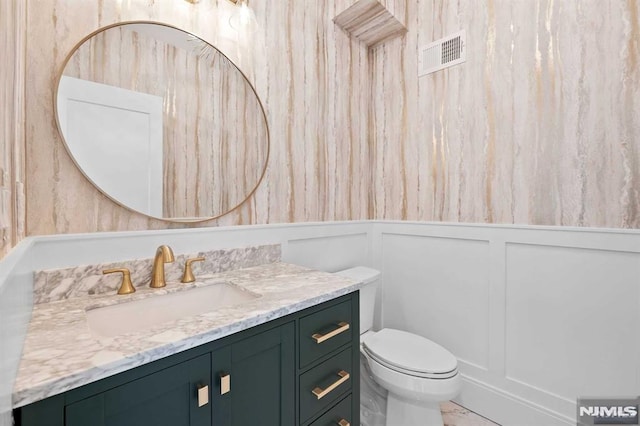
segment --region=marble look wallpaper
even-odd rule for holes
[[[0,67],[0,259],[24,236],[24,121],[24,91],[25,43],[25,3],[21,2],[1,1],[0,6],[0,25],[3,35],[0,39],[0,57],[5,59],[5,64]]]
[[[204,0],[194,6],[185,1],[115,0],[111,2],[77,2],[70,0],[36,0],[28,2],[26,78],[29,82],[27,102],[27,235],[182,227],[146,218],[121,208],[95,190],[74,167],[57,135],[52,108],[55,78],[64,57],[78,40],[98,27],[123,20],[147,19],[167,22],[203,36],[227,53],[252,80],[267,110],[272,142],[267,176],[253,198],[231,214],[197,226],[370,218],[640,228],[640,69],[640,2],[632,0],[587,0],[578,2],[553,0],[490,0],[483,2],[388,0],[381,2],[409,28],[406,36],[386,42],[370,51],[335,26],[331,20],[354,0],[299,2],[250,0],[255,16],[251,31],[236,32],[227,25],[235,6],[225,0]],[[418,47],[463,28],[467,30],[467,63],[418,79]]]
[[[510,223],[544,225],[640,228],[640,0],[513,0],[457,1],[407,1],[407,37],[390,41],[372,51],[373,105],[371,113],[371,147],[375,157],[373,218],[461,222]],[[417,77],[419,47],[461,29],[467,30],[467,63],[423,77]]]
[[[269,166],[264,181],[250,200],[230,214],[197,226],[359,219],[369,218],[369,152],[367,140],[367,114],[369,94],[368,52],[365,46],[351,39],[332,23],[332,17],[350,5],[351,0],[307,2],[252,0],[248,3],[256,17],[250,29],[239,33],[229,27],[229,16],[237,7],[227,0],[204,0],[194,5],[184,1],[115,0],[111,1],[34,0],[28,2],[28,44],[26,77],[29,82],[27,101],[27,176],[29,184],[27,198],[27,230],[29,235],[81,232],[150,229],[184,226],[149,219],[118,206],[93,188],[75,167],[65,150],[55,126],[52,97],[57,74],[66,55],[82,37],[102,26],[125,20],[155,20],[181,27],[210,41],[237,63],[255,85],[267,111],[271,142]]]
[[[63,75],[160,97],[163,101],[163,182],[155,182],[163,187],[163,218],[216,217],[232,209],[243,201],[258,184],[266,163],[268,150],[267,127],[259,101],[247,81],[231,62],[209,45],[173,28],[149,25],[128,25],[110,28],[95,35],[80,46],[70,59]],[[174,39],[174,44],[166,41]]]

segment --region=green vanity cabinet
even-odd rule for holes
[[[142,425],[169,426],[211,426],[211,410],[208,404],[200,406],[198,399],[198,389],[206,390],[210,380],[211,363],[209,353],[133,381],[80,401],[65,406],[65,426],[138,426]]]
[[[272,425],[295,426],[295,358],[294,321],[281,326],[255,335],[212,352],[213,366],[213,425],[253,426],[258,425]]]
[[[359,338],[358,291],[193,348],[14,410],[16,426],[281,426],[339,424],[359,425]]]
[[[360,425],[359,410],[360,395],[359,364],[360,357],[359,346],[359,304],[358,293],[353,293],[353,297],[337,299],[331,304],[324,304],[319,307],[309,309],[302,313],[298,322],[298,390],[299,424],[307,426],[325,424],[345,426],[350,425]]]

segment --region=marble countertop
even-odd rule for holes
[[[24,345],[22,358],[14,388],[13,399],[14,409],[150,362],[215,340],[306,308],[357,290],[363,285],[347,278],[294,265],[278,262],[258,266],[202,276],[193,284],[168,283],[167,287],[159,290],[140,288],[136,293],[124,296],[112,295],[89,296],[35,305]],[[212,312],[163,323],[151,328],[139,329],[110,338],[96,336],[88,327],[86,317],[87,309],[180,291],[221,282],[227,282],[258,294],[259,298],[233,306],[224,307]]]

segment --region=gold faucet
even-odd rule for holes
[[[184,271],[183,276],[181,280],[182,283],[190,283],[195,281],[195,277],[192,270],[192,266],[191,266],[193,262],[203,261],[206,259],[203,257],[197,257],[195,258],[187,259],[185,263]]]
[[[166,245],[161,245],[157,249],[153,264],[152,275],[150,286],[152,288],[161,288],[166,286],[164,266],[165,263],[170,263],[174,262],[174,255],[171,248]]]
[[[128,268],[115,268],[103,270],[103,274],[119,273],[123,274],[121,283],[117,294],[122,295],[134,293],[136,291],[131,281],[130,272]]]

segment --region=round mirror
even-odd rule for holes
[[[128,22],[102,28],[83,39],[67,57],[58,81],[56,99],[56,114],[59,129],[69,154],[82,172],[100,191],[122,206],[158,219],[183,222],[208,220],[226,214],[240,205],[253,194],[265,173],[269,152],[269,135],[265,112],[254,88],[240,70],[223,54],[207,42],[189,33],[165,24],[146,22]]]

